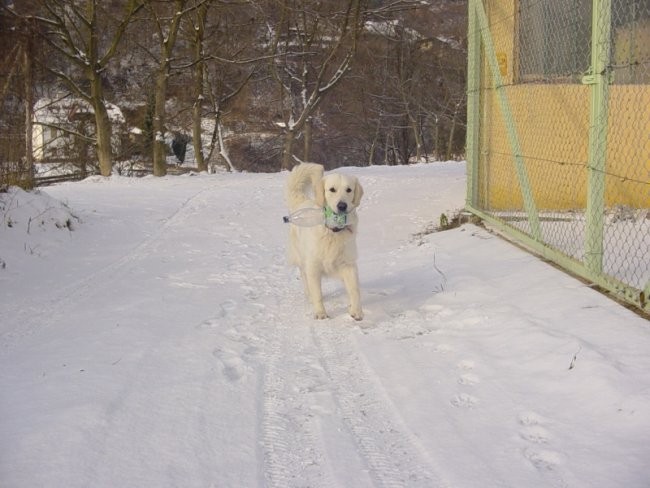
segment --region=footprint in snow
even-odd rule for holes
[[[218,308],[216,316],[207,319],[200,323],[197,327],[199,329],[211,329],[218,328],[222,322],[222,319],[228,317],[237,308],[237,303],[233,300],[226,300],[218,305]]]
[[[539,425],[545,423],[545,419],[541,416],[534,412],[525,412],[519,415],[519,424],[526,426],[535,425]]]
[[[210,318],[212,319],[207,319],[200,323],[196,328],[199,329],[213,329],[218,327],[219,326],[220,320],[216,318]]]
[[[533,465],[536,468],[540,471],[553,471],[556,467],[562,463],[562,456],[557,452],[549,450],[525,449],[524,451],[524,455]]]
[[[532,425],[524,428],[520,430],[520,434],[521,438],[533,444],[544,444],[548,443],[550,436],[550,432],[543,427],[536,425]]]
[[[457,368],[462,372],[459,377],[457,381],[460,385],[469,386],[473,386],[477,384],[481,381],[479,376],[471,372],[474,369],[475,365],[474,361],[468,360],[462,360],[457,364]]]
[[[213,351],[213,356],[217,358],[221,363],[223,367],[222,370],[227,379],[233,382],[241,379],[246,374],[247,368],[246,364],[240,356],[232,350],[218,348]]]
[[[478,404],[478,399],[471,395],[462,393],[454,396],[449,402],[455,407],[460,408],[470,409],[474,407]]]
[[[547,422],[543,417],[533,412],[526,412],[519,415],[519,424],[522,426],[519,432],[522,439],[534,444],[546,444],[549,440],[551,436],[550,433],[543,425]]]
[[[451,353],[456,351],[455,347],[449,344],[442,343],[435,346],[434,345],[433,351],[440,354],[446,354]]]
[[[462,371],[457,381],[458,384],[467,387],[472,387],[480,382],[480,377],[477,375],[471,372],[474,368],[474,362],[470,360],[463,360],[458,363],[457,367]],[[476,406],[479,402],[478,398],[466,393],[461,393],[454,396],[450,401],[452,405],[458,408],[463,408],[470,409]]]
[[[465,386],[472,386],[477,384],[480,383],[480,379],[477,375],[470,373],[465,373],[467,374],[462,374],[458,379],[458,383]]]
[[[465,371],[469,371],[473,369],[475,365],[474,361],[468,360],[463,360],[458,363],[458,368]]]
[[[537,469],[542,472],[552,471],[563,462],[561,454],[550,449],[541,449],[541,446],[547,446],[551,439],[551,434],[544,426],[546,419],[534,412],[525,412],[520,415],[518,420],[521,427],[519,433],[521,438],[529,443],[530,447],[524,448],[523,453],[524,457]]]

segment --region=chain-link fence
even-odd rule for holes
[[[650,0],[470,0],[468,82],[468,209],[545,256],[642,309],[650,310]]]

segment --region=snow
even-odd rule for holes
[[[455,39],[449,37],[443,36],[436,36],[436,39],[441,42],[447,44],[452,47],[452,48],[461,50],[462,48],[462,44]]]
[[[324,289],[330,320],[313,321],[296,272],[285,265],[286,211],[282,196],[286,174],[221,173],[134,179],[95,177],[45,188],[38,194],[16,191],[0,194],[0,288],[0,485],[10,487],[381,487],[647,487],[650,479],[650,329],[647,321],[577,280],[480,227],[468,224],[446,232],[426,233],[425,228],[463,207],[465,184],[465,164],[452,162],[398,167],[345,168],[360,179],[365,191],[360,213],[359,262],[365,317],[359,324],[347,316],[345,292],[337,281],[326,281]]]
[[[414,41],[424,38],[417,30],[410,28],[404,28],[399,20],[391,20],[389,21],[366,21],[364,26],[367,31],[392,38],[404,36],[409,40]]]
[[[37,124],[50,124],[68,126],[71,119],[75,114],[94,114],[94,110],[91,104],[87,101],[80,98],[60,95],[53,98],[47,97],[39,98],[36,102],[34,108],[35,117],[34,122]],[[108,115],[112,123],[117,124],[124,124],[125,120],[124,116],[120,108],[116,105],[104,100]]]

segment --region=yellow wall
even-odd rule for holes
[[[486,0],[495,48],[513,115],[536,204],[540,210],[560,210],[584,208],[586,200],[588,154],[590,87],[576,83],[546,84],[538,83],[513,84],[516,70],[515,46],[516,0]],[[610,88],[610,106],[607,151],[606,206],[624,205],[639,208],[650,208],[650,84],[637,85],[612,84]],[[482,205],[491,209],[518,209],[523,206],[511,150],[497,97],[493,90],[482,91],[481,120],[481,169],[479,173],[479,195]],[[491,76],[484,65],[481,84],[492,86]]]

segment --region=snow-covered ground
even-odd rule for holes
[[[348,168],[361,179],[366,193],[360,210],[359,261],[365,318],[360,324],[347,317],[344,291],[338,282],[328,281],[324,289],[331,320],[312,321],[296,272],[286,266],[283,188],[286,174],[223,174],[134,179],[97,177],[46,188],[39,196],[17,192],[2,195],[0,253],[0,486],[9,488],[224,487],[527,487],[641,488],[650,486],[650,323],[544,262],[478,227],[469,225],[445,232],[418,235],[430,224],[464,205],[465,171],[463,163],[437,163],[403,167]]]

